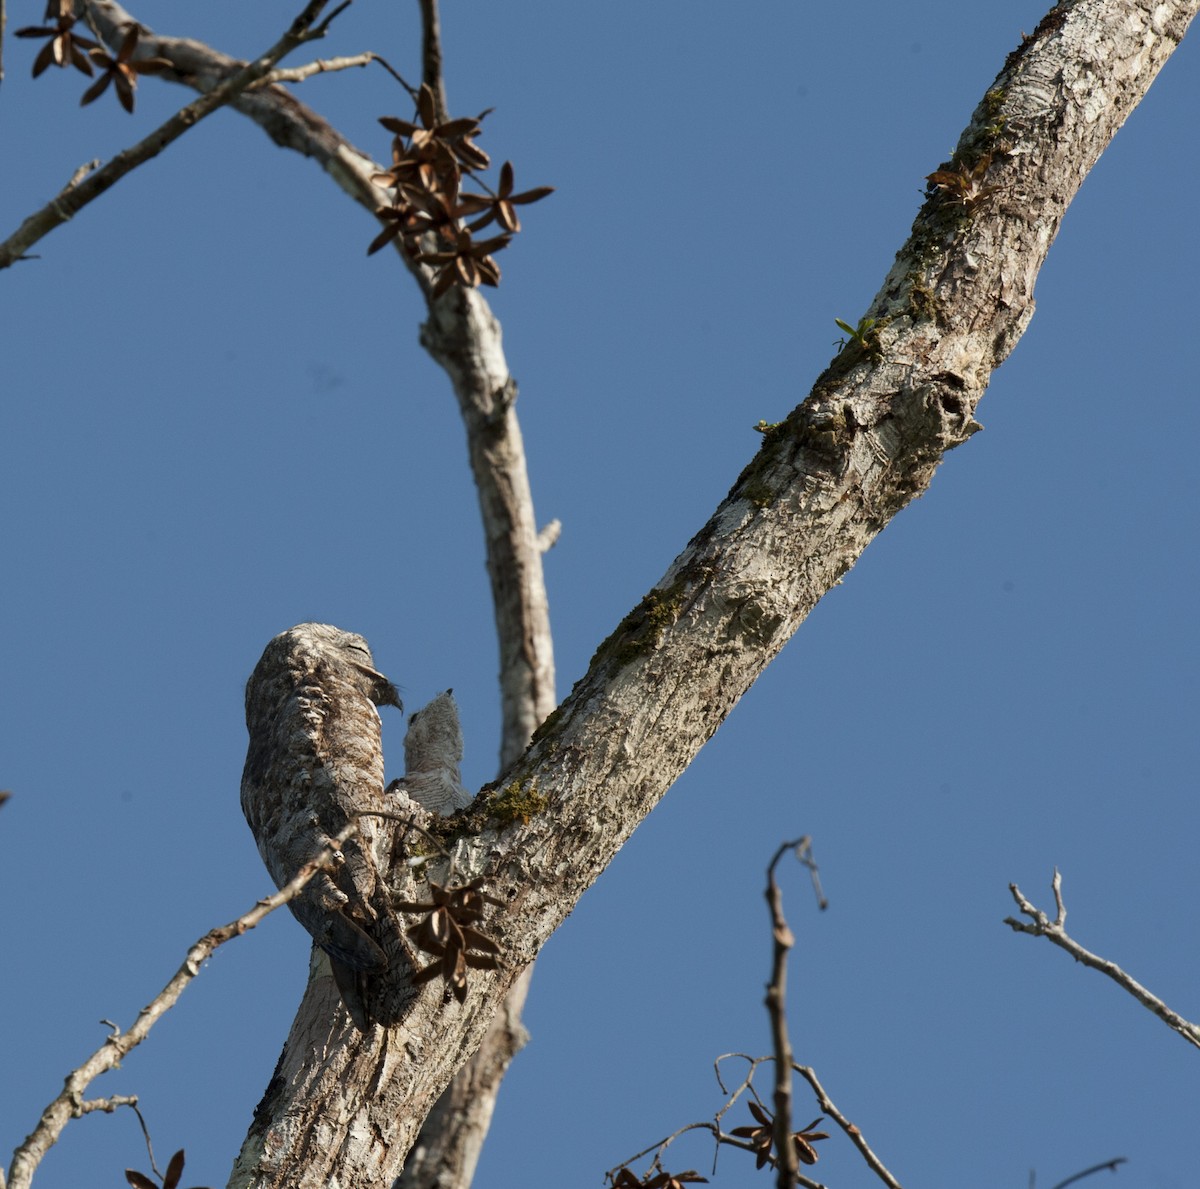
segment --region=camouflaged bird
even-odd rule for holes
[[[451,690],[446,690],[410,717],[408,730],[404,740],[405,758],[405,775],[398,785],[414,800],[430,811],[447,816],[472,803],[472,795],[461,783],[460,765],[463,755],[463,739],[457,707]]]
[[[304,623],[276,636],[268,645],[247,684],[245,700],[249,745],[241,786],[241,805],[271,877],[281,888],[353,819],[359,830],[343,846],[329,873],[319,872],[288,907],[327,955],[345,1005],[361,1031],[381,1021],[371,983],[385,970],[402,964],[406,949],[399,920],[390,904],[378,849],[385,832],[379,819],[357,815],[370,810],[386,810],[379,706],[402,706],[395,686],[377,670],[364,637],[324,624]]]

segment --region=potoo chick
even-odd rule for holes
[[[364,1031],[371,1020],[369,984],[404,949],[400,924],[389,904],[376,850],[380,820],[355,816],[366,810],[386,809],[379,706],[402,706],[395,686],[377,670],[365,638],[329,625],[306,622],[278,635],[268,645],[247,684],[245,700],[249,745],[241,786],[242,807],[270,875],[281,888],[353,819],[359,830],[344,844],[331,873],[319,872],[288,907],[329,957],[342,997],[356,1024]]]
[[[469,805],[473,798],[462,784],[460,766],[463,754],[463,739],[457,707],[451,690],[446,690],[409,718],[409,728],[404,740],[405,760],[405,776],[400,784],[409,796],[427,809],[446,816]]]

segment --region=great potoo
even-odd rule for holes
[[[319,873],[288,906],[329,958],[344,1002],[358,1026],[363,1029],[378,1014],[369,1008],[371,980],[404,953],[400,927],[379,872],[380,820],[356,815],[386,808],[379,705],[402,706],[395,687],[376,668],[364,637],[327,625],[306,622],[276,636],[268,645],[247,684],[245,700],[249,747],[241,785],[241,805],[271,877],[281,888],[354,818],[359,830],[344,845],[331,874]]]
[[[405,757],[405,775],[401,785],[411,798],[428,809],[447,816],[471,803],[472,796],[462,784],[459,765],[463,755],[463,740],[457,708],[451,690],[446,690],[409,718],[409,728],[404,741]]]

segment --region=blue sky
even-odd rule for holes
[[[477,1180],[480,1189],[599,1184],[606,1168],[721,1104],[710,1069],[715,1055],[770,1047],[761,998],[770,958],[762,873],[779,840],[811,833],[832,907],[818,917],[800,870],[781,873],[798,947],[791,969],[792,1043],[906,1186],[1019,1189],[1122,1154],[1124,1189],[1191,1186],[1198,1153],[1194,1103],[1200,1056],[1101,977],[1003,926],[1010,880],[1045,907],[1057,863],[1077,939],[1125,966],[1184,1015],[1199,1018],[1196,680],[1197,221],[1197,45],[1185,41],[1070,207],[1037,288],[1038,314],[978,410],[986,430],[947,458],[927,495],[900,515],[816,611],[544,950],[528,1008],[533,1041],[513,1066]],[[0,281],[3,619],[0,629],[0,783],[15,793],[0,815],[3,1163],[73,1067],[159,990],[198,935],[244,910],[270,886],[238,807],[244,680],[272,634],[308,618],[362,632],[412,708],[452,685],[466,718],[468,784],[494,777],[498,742],[497,661],[474,495],[450,387],[417,346],[421,299],[394,259],[364,256],[376,225],[314,168],[230,112],[217,115],[55,233]],[[448,5],[444,15],[450,100],[456,114],[495,106],[481,143],[525,185],[556,185],[507,254],[494,308],[504,324],[540,519],[565,525],[546,565],[562,695],[592,652],[710,513],[759,443],[752,425],[787,414],[831,357],[835,317],[857,321],[907,234],[922,188],[1041,4],[756,5],[611,2]],[[161,1159],[185,1146],[188,1184],[223,1184],[300,997],[309,945],[293,919],[280,913],[218,954],[152,1038],[92,1093],[138,1093]],[[8,40],[0,110],[5,235],[91,158],[112,156],[188,99],[149,79],[130,118],[108,97],[80,112],[81,75],[29,77],[30,44]],[[75,1121],[38,1175],[44,1189],[123,1184],[123,1167],[147,1167],[139,1129],[129,1112]],[[295,13],[287,5],[210,0],[199,14],[151,0],[135,11],[149,25],[246,56],[268,47]],[[382,70],[309,81],[299,92],[361,148],[388,154],[376,116],[409,113],[406,98]],[[338,21],[320,56],[374,49],[417,75],[416,10],[359,0]],[[833,1186],[870,1183],[841,1138],[824,1143],[818,1175]],[[750,1184],[750,1163],[726,1151],[716,1184]],[[402,721],[385,723],[390,776],[400,772]],[[708,1171],[711,1150],[699,1139],[672,1163]],[[41,3],[15,3],[9,29],[38,20]]]

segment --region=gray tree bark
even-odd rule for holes
[[[977,428],[973,413],[993,371],[1012,349],[1032,316],[1034,283],[1063,213],[1084,178],[1183,35],[1200,1],[1065,0],[1010,57],[981,102],[856,335],[789,417],[771,430],[725,500],[656,585],[599,649],[587,675],[518,760],[526,738],[554,705],[553,668],[540,550],[499,326],[477,291],[431,299],[427,271],[405,260],[431,304],[422,341],[451,377],[463,416],[483,515],[501,648],[504,785],[482,797],[452,838],[455,879],[483,878],[485,890],[504,904],[485,924],[504,950],[504,970],[474,972],[466,1001],[443,1001],[437,981],[424,985],[400,1026],[363,1038],[344,1021],[325,965],[317,961],[287,1044],[234,1169],[231,1185],[390,1185],[400,1171],[432,1106],[457,1073],[458,1081],[425,1131],[406,1184],[468,1184],[502,1073],[522,1034],[508,991],[522,982],[537,950],[817,602],[897,511],[927,488],[943,455]],[[353,199],[374,213],[387,199],[370,180],[379,167],[281,87],[264,87],[235,102],[278,143],[313,157]],[[138,51],[174,62],[173,81],[209,92],[240,65],[194,41],[145,36]],[[100,24],[114,28],[134,19],[112,0],[100,0]],[[516,800],[535,810],[527,822],[504,810]],[[496,1047],[467,1065],[489,1028]],[[404,898],[422,899],[422,890],[397,877]],[[445,862],[430,864],[429,877],[445,879]]]
[[[397,1176],[430,1108],[480,1042],[504,996],[571,908],[818,601],[900,509],[926,490],[943,455],[978,428],[973,415],[993,371],[1011,351],[1033,315],[1033,286],[1067,204],[1184,34],[1198,1],[1159,4],[1129,0],[1071,0],[1053,9],[1008,61],[976,110],[947,172],[963,179],[930,195],[856,337],[821,376],[807,399],[770,432],[723,502],[655,586],[600,647],[587,674],[496,789],[482,796],[452,843],[457,879],[481,877],[488,893],[504,903],[486,923],[506,957],[504,970],[474,972],[466,1002],[444,1001],[436,983],[426,984],[400,1026],[360,1037],[336,1010],[336,990],[317,964],[281,1059],[230,1180],[235,1186],[386,1186]],[[486,338],[490,315],[477,293],[452,293],[437,304],[431,342],[436,352],[442,319]],[[501,807],[517,796],[541,808],[529,820],[507,823]],[[355,156],[340,143],[329,154],[331,173]]]

